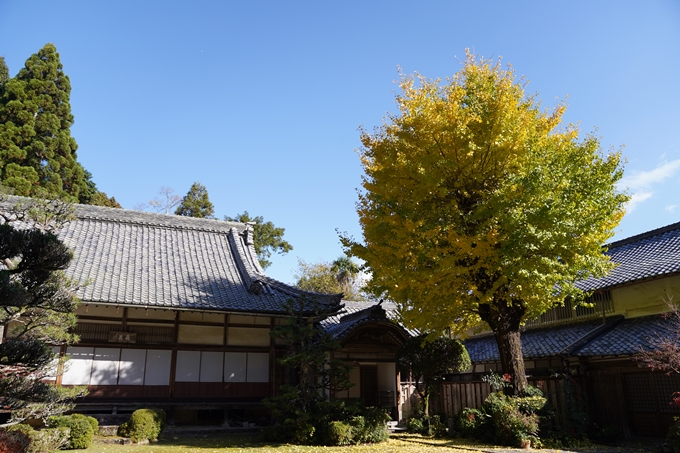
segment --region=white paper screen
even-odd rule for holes
[[[134,349],[123,349],[121,353],[119,372],[119,385],[142,385],[144,382],[144,376],[146,357],[146,350]]]
[[[269,353],[248,353],[247,372],[247,382],[269,382]]]
[[[90,382],[90,385],[116,385],[118,378],[118,368],[120,356],[120,348],[95,348],[94,357]]]
[[[180,382],[199,382],[200,362],[201,351],[177,351],[177,359],[175,377],[175,381]]]
[[[67,355],[70,359],[66,362],[65,371],[62,377],[62,385],[88,385],[90,381],[90,375],[92,367],[92,359],[95,348],[79,347],[67,348]]]
[[[203,351],[201,357],[201,363],[200,382],[222,382],[223,362],[223,352],[207,352]]]
[[[171,351],[167,350],[148,350],[147,353],[145,378],[144,383],[146,385],[169,385],[171,361]]]
[[[246,367],[247,353],[243,352],[225,352],[224,371],[224,382],[246,382]]]

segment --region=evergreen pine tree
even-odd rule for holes
[[[70,206],[57,201],[32,200],[25,204],[14,199],[0,197],[0,262],[4,263],[0,271],[0,334],[9,333],[0,345],[0,407],[13,413],[7,424],[13,424],[29,418],[44,418],[71,409],[73,399],[83,395],[84,388],[57,387],[45,381],[48,376],[54,376],[54,362],[57,358],[52,349],[52,344],[72,343],[78,339],[71,332],[76,323],[75,311],[79,301],[75,294],[78,286],[61,272],[69,266],[73,253],[56,237],[56,231],[73,217]]]
[[[176,215],[187,216],[201,218],[213,218],[214,208],[212,203],[210,202],[208,192],[205,186],[196,181],[192,185],[186,196],[181,201],[175,212]]]

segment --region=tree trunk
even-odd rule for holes
[[[528,384],[525,369],[523,358],[519,329],[502,332],[494,332],[500,355],[502,372],[511,376],[512,390],[512,395],[518,395],[524,392]]]
[[[483,304],[479,306],[478,312],[482,320],[487,322],[494,334],[498,347],[503,375],[511,376],[512,389],[511,394],[516,395],[523,393],[528,384],[524,364],[519,330],[521,321],[526,309],[521,301],[496,300],[493,304]]]

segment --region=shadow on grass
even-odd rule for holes
[[[247,434],[239,433],[203,433],[199,434],[172,434],[162,435],[155,445],[162,446],[179,446],[197,448],[264,448],[269,447],[273,448],[278,445],[269,443],[263,441],[258,433],[251,433]]]

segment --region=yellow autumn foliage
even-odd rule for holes
[[[460,72],[445,81],[402,76],[396,101],[399,110],[372,133],[362,130],[360,156],[365,173],[357,207],[364,240],[342,237],[346,249],[366,262],[372,274],[371,289],[396,301],[408,326],[438,333],[450,329],[461,334],[482,324],[478,308],[505,301],[523,309],[523,320],[534,318],[564,300],[566,296],[580,294],[573,282],[588,276],[604,276],[612,267],[602,248],[623,216],[628,196],[615,189],[623,171],[620,152],[602,153],[598,138],[588,134],[580,139],[577,127],[560,125],[566,106],[561,102],[552,109],[543,109],[534,96],[526,94],[524,80],[517,80],[513,70],[469,54]]]

